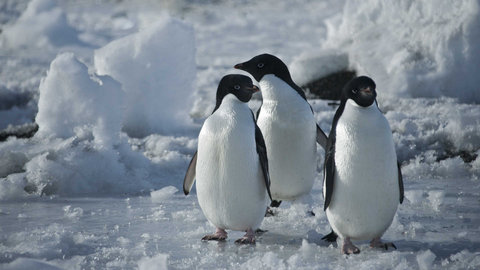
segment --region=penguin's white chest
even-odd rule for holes
[[[263,103],[258,118],[257,123],[264,136],[268,157],[271,182],[270,188],[273,199],[280,200],[293,200],[301,196],[309,193],[313,185],[316,169],[317,162],[316,155],[316,123],[313,114],[309,105],[298,93],[282,80],[273,75],[265,75],[260,82],[263,99]]]
[[[327,210],[327,217],[334,230],[341,236],[359,240],[371,239],[382,235],[391,224],[399,202],[399,190],[397,160],[391,130],[387,121],[375,104],[366,108],[356,105],[352,100],[348,100],[336,126],[335,161],[335,173],[332,200]]]
[[[224,98],[220,107],[204,123],[199,135],[196,177],[197,196],[201,208],[208,220],[218,228],[245,231],[250,228],[257,228],[263,220],[267,202],[267,195],[255,143],[255,128],[251,112],[247,105],[241,102],[234,96],[230,94]]]

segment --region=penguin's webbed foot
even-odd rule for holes
[[[388,250],[389,247],[394,248],[396,251],[397,247],[391,242],[389,242],[385,243],[381,241],[380,237],[378,237],[373,239],[372,239],[370,243],[370,247],[373,248],[379,248],[383,249]]]
[[[252,229],[248,229],[246,232],[246,234],[241,238],[236,240],[235,243],[238,244],[255,244],[256,240],[255,239],[255,235]]]
[[[335,242],[337,241],[338,235],[332,230],[330,233],[321,238],[323,240],[327,242]]]
[[[202,238],[202,241],[226,241],[227,237],[227,232],[223,229],[217,228],[215,233],[214,234],[206,235]]]
[[[359,248],[357,247],[351,242],[349,237],[346,237],[343,242],[342,248],[341,250],[342,254],[348,254],[346,255],[353,254],[359,254],[360,252]]]
[[[265,215],[265,217],[275,216],[276,213],[275,212],[271,207],[267,207]]]
[[[279,207],[282,201],[272,200],[270,206],[270,207],[274,207],[275,208]]]

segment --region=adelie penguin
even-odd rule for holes
[[[352,240],[371,240],[370,247],[387,249],[391,247],[396,248],[393,243],[382,243],[381,237],[391,224],[397,209],[398,204],[403,202],[404,194],[402,177],[400,168],[397,158],[391,130],[387,120],[379,109],[376,100],[376,87],[374,81],[368,77],[362,76],[354,79],[347,83],[343,90],[341,103],[335,114],[328,140],[324,171],[324,207],[329,222],[333,229],[343,240],[341,251],[345,254],[360,253],[359,248],[353,245]]]
[[[216,96],[216,105],[212,113],[205,121],[198,137],[198,150],[194,155],[185,175],[183,188],[186,195],[189,193],[196,178],[197,195],[199,204],[206,217],[216,228],[216,233],[204,236],[202,240],[211,240],[224,241],[227,237],[226,230],[245,231],[245,236],[237,240],[236,243],[245,244],[255,244],[254,230],[258,228],[264,217],[268,200],[270,183],[266,148],[262,134],[255,122],[253,113],[246,104],[251,98],[253,93],[259,90],[248,76],[241,75],[227,75],[220,80]]]
[[[259,82],[262,93],[263,102],[257,114],[257,123],[264,136],[267,149],[271,180],[270,188],[273,201],[271,206],[278,206],[282,200],[295,200],[310,192],[313,185],[317,166],[316,147],[316,141],[325,148],[327,141],[327,137],[317,124],[310,106],[302,89],[293,82],[287,67],[279,58],[269,54],[261,54],[246,62],[235,65],[234,67],[248,72]]]

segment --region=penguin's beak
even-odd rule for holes
[[[372,95],[373,93],[370,88],[371,87],[365,87],[367,88],[362,88],[360,89],[360,93],[364,95]]]
[[[233,67],[236,69],[244,70],[242,69],[244,69],[244,65],[243,64],[245,63],[241,63],[237,64]]]
[[[261,90],[255,85],[253,85],[252,88],[246,88],[252,91],[253,93],[258,92]]]

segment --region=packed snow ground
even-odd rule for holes
[[[364,269],[466,269],[480,268],[480,86],[477,70],[480,65],[480,4],[474,0],[452,2],[448,1],[306,1],[147,1],[62,1],[44,0],[22,1],[5,0],[0,5],[0,129],[35,121],[39,126],[39,132],[31,139],[10,139],[0,143],[0,269],[37,269],[210,268],[335,269],[349,267]],[[352,69],[376,79],[380,106],[390,123],[405,180],[406,198],[385,238],[397,244],[398,250],[385,252],[369,249],[365,242],[360,245],[362,253],[356,256],[341,256],[338,247],[319,240],[330,230],[322,208],[321,188],[323,151],[319,148],[318,176],[311,197],[301,202],[283,204],[275,217],[266,217],[261,228],[268,231],[259,236],[257,246],[237,246],[232,242],[243,233],[231,232],[227,243],[202,243],[200,238],[214,229],[203,216],[194,193],[186,197],[180,192],[184,173],[196,146],[196,138],[203,120],[213,109],[217,82],[226,73],[239,73],[231,66],[262,52],[276,54],[289,64],[294,80],[301,84],[342,69]],[[321,127],[328,132],[336,109],[323,100],[309,100]],[[259,101],[251,101],[252,107],[258,107]],[[306,215],[312,208],[317,216]]]

